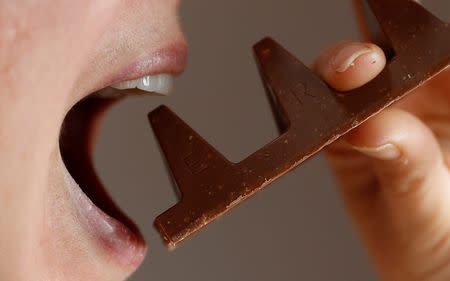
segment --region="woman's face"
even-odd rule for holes
[[[163,73],[176,74],[183,70],[186,59],[186,44],[179,25],[178,14],[179,0],[141,0],[135,1],[123,0],[126,4],[113,21],[111,26],[108,26],[106,31],[90,55],[90,61],[79,80],[77,92],[83,94],[123,80],[129,80],[151,74],[159,74]]]
[[[21,194],[23,198],[34,198],[21,202],[34,210],[21,217],[7,219],[15,222],[13,228],[0,228],[0,245],[8,245],[7,249],[3,249],[5,254],[0,253],[0,280],[4,276],[20,276],[20,280],[124,280],[140,265],[145,255],[147,247],[136,227],[107,202],[107,196],[101,195],[102,191],[93,186],[85,186],[98,184],[90,162],[90,150],[91,136],[94,131],[99,112],[115,100],[106,98],[91,99],[72,110],[61,132],[61,153],[58,144],[54,147],[50,159],[39,159],[43,167],[49,167],[44,186],[36,196],[29,194]],[[179,0],[122,0],[118,12],[89,52],[88,61],[83,66],[73,89],[68,95],[65,103],[54,106],[64,106],[63,112],[67,112],[82,99],[90,94],[111,84],[134,79],[151,74],[150,80],[162,74],[167,74],[159,86],[151,85],[154,91],[165,92],[170,86],[168,75],[175,75],[183,70],[186,59],[186,46],[178,21],[178,12]],[[8,206],[13,201],[0,200],[0,209],[5,219],[7,215],[20,216]],[[34,182],[33,174],[26,173],[26,177]],[[12,193],[24,192],[17,188]],[[114,215],[118,220],[105,213]]]

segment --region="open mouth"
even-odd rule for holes
[[[132,95],[146,95],[151,94],[166,95],[170,93],[173,83],[173,73],[177,74],[184,66],[183,60],[178,60],[177,67],[172,67],[173,71],[166,73],[158,73],[151,75],[145,75],[135,79],[136,74],[129,74],[132,79],[113,83],[109,86],[88,96],[77,103],[66,115],[61,131],[59,143],[62,161],[68,173],[66,174],[72,200],[81,223],[92,238],[100,245],[107,257],[124,266],[134,268],[140,265],[144,259],[147,247],[143,237],[135,223],[120,210],[106,190],[96,172],[92,158],[96,136],[99,130],[102,118],[106,110],[125,97]],[[153,69],[163,69],[164,67],[158,66]],[[170,69],[170,64],[165,65]]]

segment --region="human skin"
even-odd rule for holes
[[[100,280],[125,280],[141,263],[147,248],[139,233],[98,211],[80,191],[61,159],[59,148],[59,136],[64,118],[73,105],[93,92],[110,84],[123,73],[128,75],[134,63],[141,62],[139,68],[152,74],[165,72],[176,73],[183,69],[185,45],[177,20],[178,0],[14,0],[0,0],[0,156],[0,280]],[[450,197],[449,155],[450,145],[450,85],[447,81],[450,73],[444,73],[400,103],[374,117],[328,149],[327,155],[340,183],[344,200],[382,280],[389,281],[435,281],[449,279]],[[376,46],[346,41],[324,52],[317,61],[316,70],[331,86],[344,91],[360,86],[374,78],[385,66],[384,54]],[[146,68],[151,62],[160,61],[162,52],[170,59]],[[132,75],[145,73],[131,71]]]
[[[442,281],[450,279],[450,104],[450,71],[448,70],[412,93],[400,102],[378,114],[334,144],[327,150],[327,157],[335,173],[340,185],[340,191],[358,232],[367,249],[381,280],[390,281]],[[381,49],[371,44],[352,42],[342,42],[322,53],[314,67],[328,84],[343,91],[352,89],[366,83],[375,77],[385,66],[386,59]]]
[[[102,215],[80,191],[66,170],[61,160],[58,141],[62,123],[69,109],[82,98],[122,77],[135,78],[131,75],[166,73],[176,73],[182,70],[185,51],[184,39],[178,23],[178,0],[11,0],[0,0],[0,128],[0,280],[28,281],[33,280],[124,280],[139,266],[146,252],[146,246],[138,231],[132,231],[114,219]]]

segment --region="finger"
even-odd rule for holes
[[[371,161],[383,186],[388,186],[393,190],[407,190],[417,183],[417,178],[425,177],[434,166],[444,163],[442,154],[435,138],[431,131],[418,119],[402,111],[388,110],[376,116],[346,136],[347,141],[354,147],[339,144],[340,154],[344,160],[350,155],[357,157],[354,150],[361,152]],[[318,72],[331,87],[349,90],[356,86],[365,84],[375,77],[382,69],[386,62],[385,58],[381,50],[374,45],[354,42],[342,42],[324,52],[319,58],[315,66]],[[352,171],[355,167],[344,166],[339,168],[339,172]],[[355,161],[356,165],[361,165],[361,161]],[[367,169],[366,165],[362,166]]]
[[[450,236],[450,176],[443,159],[439,144],[430,129],[414,116],[404,111],[388,109],[375,116],[347,135],[344,140],[334,145],[328,151],[341,184],[343,196],[357,227],[382,275],[387,280],[414,280],[404,276],[428,276],[438,271],[450,247],[446,242]],[[318,72],[330,86],[342,90],[350,90],[370,81],[381,71],[385,64],[385,59],[380,50],[371,44],[372,51],[365,50],[360,44],[344,42],[324,52],[315,65]],[[368,58],[372,58],[376,61],[373,65]],[[336,58],[345,53],[342,59]]]
[[[376,185],[367,186],[366,193],[371,196],[362,196],[353,190],[342,189],[346,202],[359,229],[378,265],[386,275],[391,277],[403,270],[406,276],[421,276],[437,273],[449,250],[448,239],[450,235],[450,177],[439,145],[431,130],[416,117],[404,111],[393,109],[389,109],[371,119],[355,130],[347,137],[347,141],[358,151],[369,159],[374,173],[373,181]],[[397,264],[395,269],[391,258],[405,261],[402,265]],[[388,248],[395,252],[389,252]]]
[[[424,178],[438,165],[443,164],[443,156],[439,145],[431,130],[416,117],[404,111],[393,109],[389,109],[367,121],[364,125],[357,128],[346,137],[347,141],[358,151],[369,157],[372,161],[377,172],[382,185],[389,186],[390,189],[400,191],[408,191],[419,179]]]
[[[351,90],[365,84],[370,81],[382,71],[386,63],[386,59],[382,50],[374,44],[348,41],[343,41],[323,51],[314,64],[314,68],[323,79],[333,88],[343,91]],[[367,166],[367,160],[354,150],[346,143],[342,141],[336,142],[327,149],[327,155],[334,169],[341,184],[352,190],[353,187],[357,189],[367,185],[371,175]]]
[[[374,78],[382,71],[386,63],[386,59],[382,50],[377,46],[373,44],[348,41],[344,41],[324,51],[315,62],[314,67],[321,77],[332,87],[341,91],[348,91],[360,87]]]

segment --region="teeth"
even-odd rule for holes
[[[156,93],[164,95],[168,95],[171,91],[173,86],[173,77],[168,74],[159,74],[161,75],[145,76],[138,79],[126,81],[111,85],[111,87],[119,90],[130,89],[138,88],[139,89],[147,92]]]

